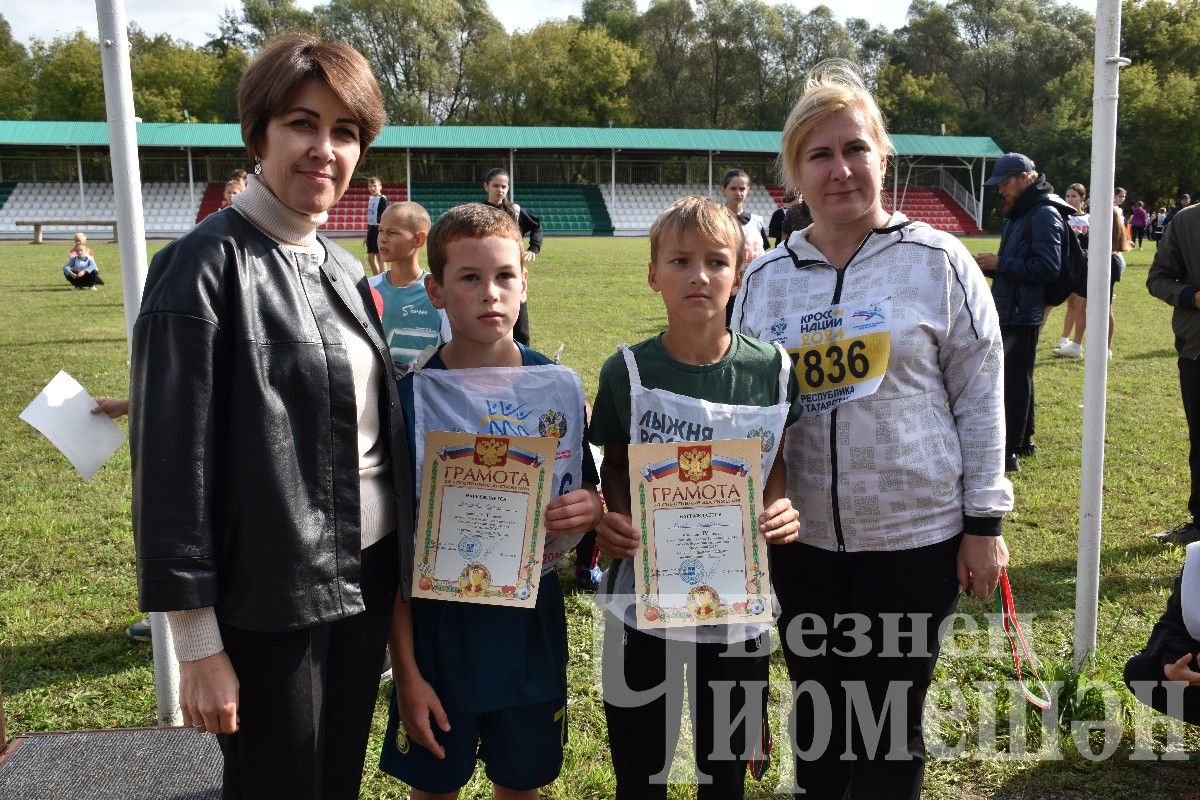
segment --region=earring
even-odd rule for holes
[[[257,175],[261,175],[262,172],[261,161],[262,160],[256,159],[255,164],[253,170],[253,174]]]

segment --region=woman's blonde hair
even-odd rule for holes
[[[867,127],[881,150],[890,155],[893,147],[877,103],[866,87],[854,63],[844,59],[829,59],[819,63],[808,73],[804,92],[788,116],[782,133],[779,166],[784,183],[790,186],[798,185],[802,147],[813,130],[834,114],[846,108],[853,108],[862,112],[866,118]]]

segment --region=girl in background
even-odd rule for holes
[[[529,235],[529,244],[525,251],[524,258],[526,264],[536,259],[542,245],[543,233],[539,219],[508,199],[510,176],[507,170],[497,167],[488,172],[483,183],[483,187],[487,194],[486,204],[500,209],[511,216],[517,221],[522,237]],[[527,304],[524,300],[521,304],[518,318],[514,331],[514,339],[521,344],[528,346],[530,342],[529,323]]]
[[[1113,226],[1111,242],[1110,293],[1110,303],[1107,334],[1108,358],[1112,358],[1111,343],[1115,327],[1115,317],[1111,303],[1114,296],[1115,283],[1119,281],[1125,265],[1123,253],[1133,248],[1125,227],[1121,222],[1122,215],[1119,209],[1113,208]],[[1056,355],[1079,358],[1082,354],[1082,345],[1086,328],[1086,298],[1071,295],[1069,302],[1073,303],[1075,322],[1075,337],[1066,345],[1053,350]]]
[[[744,243],[743,268],[772,247],[768,230],[761,216],[745,210],[745,201],[749,194],[751,185],[748,174],[743,170],[735,168],[728,171],[724,177],[721,190],[725,205],[736,217],[742,228]],[[737,289],[737,283],[730,298],[726,311],[726,325],[730,321]]]
[[[1085,209],[1087,194],[1086,188],[1080,183],[1074,183],[1069,186],[1064,194],[1065,201],[1076,209],[1076,213],[1069,216],[1068,223],[1078,236],[1081,246],[1086,253],[1088,246],[1089,214]],[[1070,357],[1071,334],[1079,314],[1075,304],[1083,299],[1072,293],[1067,300],[1062,331],[1058,344],[1053,352]],[[1048,319],[1053,307],[1048,305],[1043,316],[1044,321]],[[1082,328],[1078,336],[1082,338]],[[1058,351],[1065,350],[1064,354]]]
[[[735,168],[726,173],[723,182],[721,192],[724,199],[724,204],[738,219],[742,227],[746,248],[744,264],[748,264],[771,247],[768,230],[761,216],[745,210],[745,201],[749,194],[751,186],[749,176],[745,171]]]

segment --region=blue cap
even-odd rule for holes
[[[996,160],[991,176],[984,182],[984,186],[992,187],[997,185],[1007,178],[1022,173],[1035,170],[1033,162],[1025,155],[1018,153],[1009,153]]]

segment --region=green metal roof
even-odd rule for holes
[[[780,132],[725,130],[469,126],[387,126],[372,146],[377,149],[454,150],[635,150],[740,153],[778,153]],[[34,121],[0,121],[0,146],[60,146],[107,147],[108,129],[106,122]],[[240,128],[237,124],[139,123],[136,127],[139,147],[242,148]],[[997,158],[1004,153],[990,137],[929,136],[897,134],[892,137],[899,155],[980,158]]]

